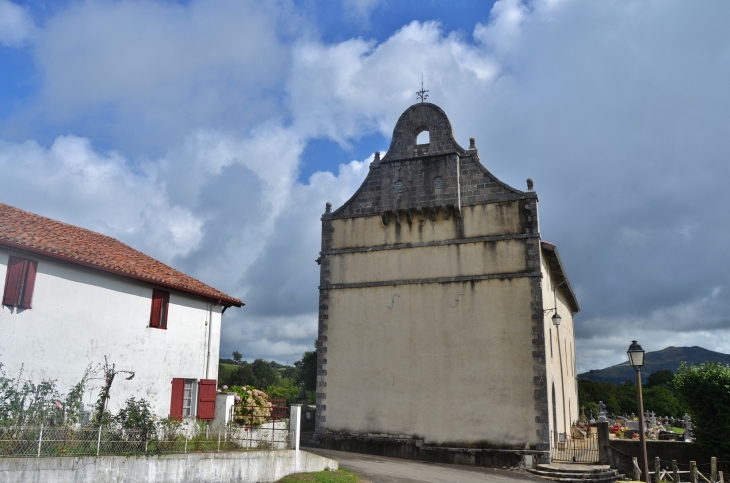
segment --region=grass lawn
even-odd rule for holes
[[[334,471],[327,471],[312,473],[303,473],[290,475],[278,481],[277,483],[357,483],[359,480],[355,474],[345,470],[340,470]]]

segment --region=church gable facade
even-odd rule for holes
[[[407,109],[397,122],[389,151],[381,160],[377,153],[366,179],[352,198],[334,212],[329,204],[322,219],[321,273],[319,311],[317,415],[316,433],[323,447],[453,461],[457,453],[446,448],[470,448],[459,457],[476,464],[504,466],[505,458],[548,457],[551,442],[560,433],[567,433],[578,412],[573,357],[573,316],[579,309],[554,247],[540,240],[536,194],[530,184],[524,193],[501,182],[482,165],[473,138],[467,150],[457,144],[448,118],[438,106],[421,102]],[[559,329],[553,330],[549,318],[557,312],[563,319]],[[416,144],[422,132],[428,131],[428,143]]]

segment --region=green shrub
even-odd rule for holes
[[[730,457],[730,400],[730,366],[717,363],[706,363],[695,366],[681,363],[675,379],[675,386],[692,417],[693,427],[692,433],[698,444],[704,448],[723,458]]]

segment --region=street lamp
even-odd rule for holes
[[[640,440],[642,452],[644,475],[644,481],[650,482],[648,467],[648,462],[646,446],[643,402],[642,391],[641,368],[644,363],[644,351],[635,339],[630,346],[627,352],[630,364],[636,370],[638,397],[639,423],[640,431]]]
[[[560,315],[556,312],[551,318],[553,325],[557,326],[556,327],[560,325],[561,321],[562,320]]]

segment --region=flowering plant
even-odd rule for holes
[[[232,386],[229,390],[235,393],[234,414],[234,420],[237,424],[244,425],[259,425],[269,420],[271,413],[272,404],[268,400],[268,395],[262,391],[256,389],[251,386]]]

